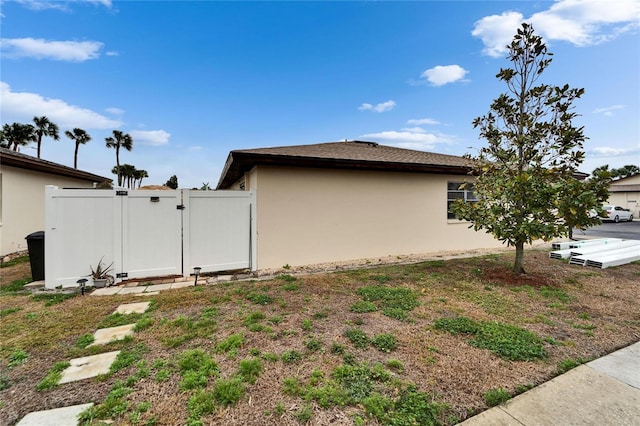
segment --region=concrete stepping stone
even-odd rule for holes
[[[148,302],[139,302],[135,303],[123,304],[118,307],[114,313],[128,314],[133,313],[144,313],[148,308],[151,302],[147,301]]]
[[[62,372],[62,377],[58,383],[60,384],[72,382],[94,377],[99,375],[108,373],[111,365],[113,363],[120,351],[114,351],[96,355],[77,358],[70,361],[70,366]]]
[[[76,426],[78,423],[78,418],[81,413],[87,409],[93,406],[93,403],[86,403],[88,404],[83,404],[29,413],[18,422],[15,426]]]
[[[94,342],[87,346],[92,346],[105,344],[113,341],[120,340],[124,339],[125,337],[134,333],[135,324],[128,324],[114,327],[99,329],[94,333]]]

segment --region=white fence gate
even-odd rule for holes
[[[47,186],[45,193],[45,284],[46,288],[76,286],[78,279],[89,275],[91,266],[95,267],[101,259],[107,265],[113,263],[112,274],[117,280],[177,275],[189,276],[195,266],[202,267],[202,273],[247,268],[255,269],[251,260],[255,258],[255,193],[242,191],[194,191],[186,190],[164,191],[74,190]]]

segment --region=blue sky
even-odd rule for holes
[[[145,184],[162,184],[175,173],[181,187],[215,186],[229,150],[345,140],[370,140],[389,145],[456,155],[472,152],[483,145],[471,120],[486,113],[492,100],[507,89],[495,77],[500,67],[508,67],[504,48],[521,22],[531,22],[554,54],[554,61],[542,77],[545,83],[585,88],[586,94],[574,104],[589,140],[584,144],[587,158],[580,170],[588,172],[601,165],[640,164],[640,0],[352,2],[266,2],[61,0],[51,1],[1,1],[0,103],[2,123],[30,122],[34,115],[46,115],[64,131],[78,126],[89,133],[93,140],[79,149],[79,168],[109,177],[115,162],[115,150],[105,148],[104,140],[115,128],[133,135],[134,151],[121,153],[121,161],[150,172]],[[63,135],[59,141],[43,140],[42,158],[72,166],[74,143]],[[27,147],[21,151],[35,156],[35,150]]]

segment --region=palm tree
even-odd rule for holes
[[[35,131],[37,146],[37,157],[40,158],[42,137],[45,136],[49,136],[55,140],[59,140],[59,131],[58,126],[50,121],[46,116],[38,117],[37,116],[32,119],[35,125]]]
[[[136,179],[138,182],[138,188],[140,188],[143,178],[145,178],[149,177],[148,174],[149,173],[145,170],[141,169],[142,170],[136,170],[134,174],[134,188]]]
[[[113,137],[109,137],[105,138],[107,148],[115,148],[116,152],[116,167],[119,172],[120,167],[119,154],[120,148],[125,148],[127,151],[131,151],[133,146],[133,140],[129,134],[125,134],[121,131],[117,130],[113,130]],[[122,187],[122,174],[118,172],[118,185]]]
[[[65,131],[65,135],[69,138],[75,141],[74,165],[73,167],[77,169],[77,161],[79,146],[81,144],[85,144],[91,140],[91,136],[84,130],[79,128],[74,128],[72,133],[70,130]]]
[[[36,140],[34,126],[30,124],[24,124],[15,122],[10,125],[8,124],[3,125],[2,131],[3,145],[8,148],[12,147],[13,151],[18,151],[18,146],[26,146],[31,142]]]
[[[124,164],[120,166],[120,173],[123,179],[122,180],[122,184],[124,185],[126,180],[126,184],[127,188],[131,189],[134,178],[136,171],[136,170],[135,166],[128,164]]]

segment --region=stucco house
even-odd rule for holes
[[[380,257],[385,256],[427,253],[445,250],[464,250],[502,246],[491,235],[469,229],[469,224],[455,219],[448,211],[448,206],[453,200],[461,198],[473,201],[474,192],[458,190],[460,183],[469,180],[470,162],[462,157],[385,146],[374,142],[348,141],[230,151],[216,189],[252,190],[256,193],[257,268],[262,269]]]
[[[610,187],[610,196],[607,204],[618,205],[624,208],[629,208],[635,218],[640,218],[640,174],[612,181]]]
[[[27,243],[25,237],[33,232],[44,230],[45,208],[45,185],[74,188],[92,188],[96,184],[105,181],[112,181],[109,178],[86,172],[10,150],[5,148],[0,148],[0,256],[27,249]]]

